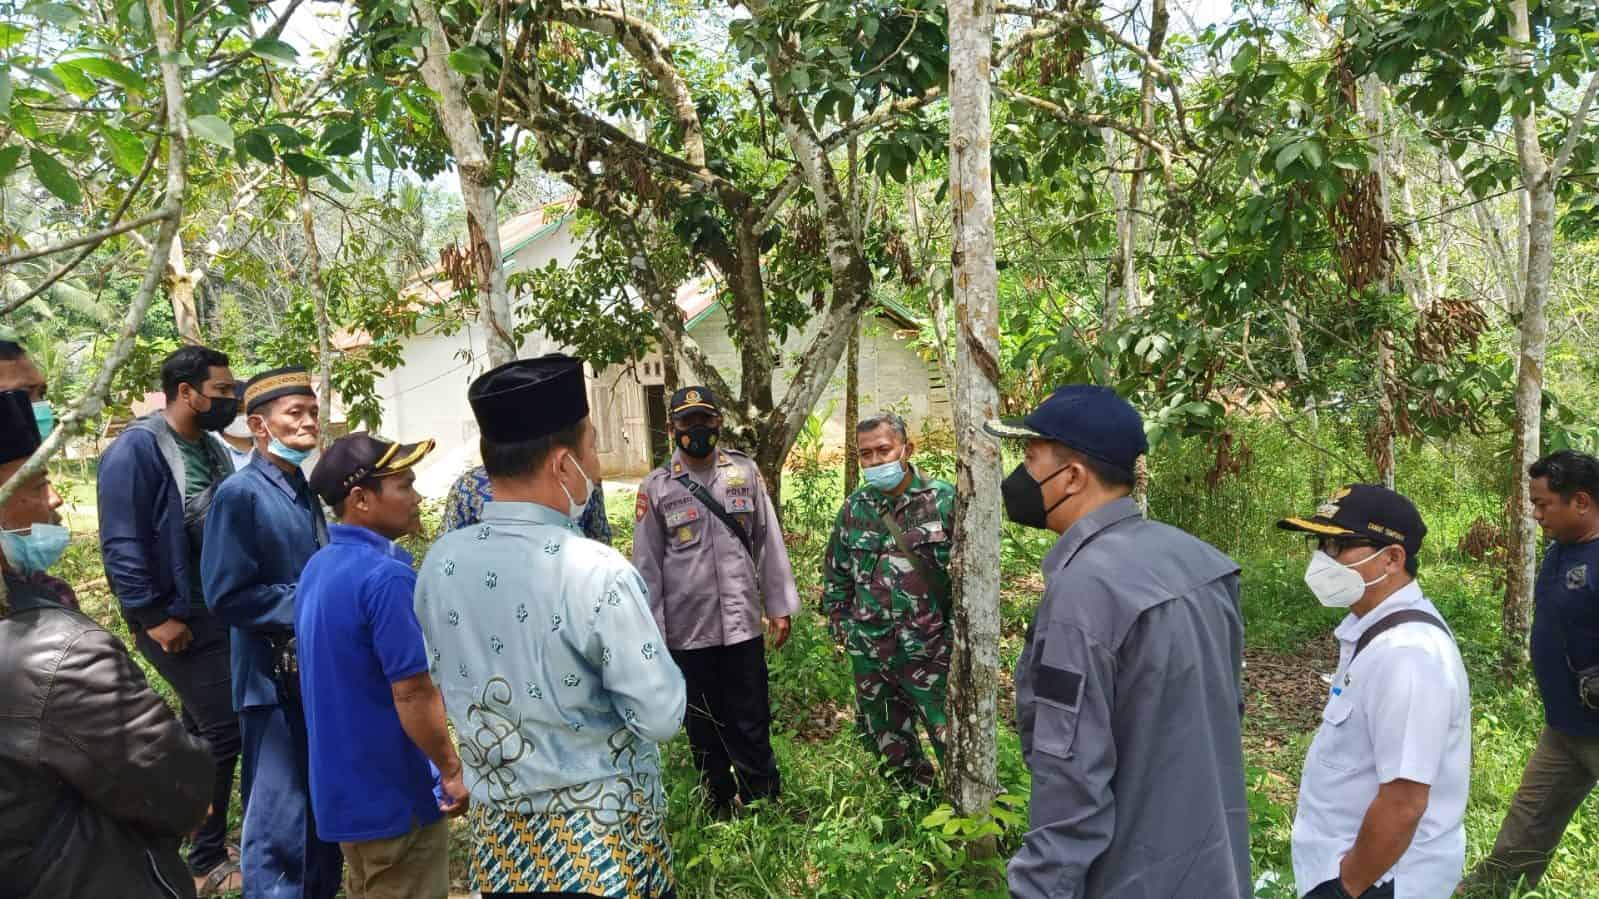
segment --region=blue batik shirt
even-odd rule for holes
[[[430,668],[457,734],[472,801],[521,815],[664,810],[658,745],[679,731],[686,706],[684,679],[668,652],[651,613],[645,585],[635,568],[614,549],[583,537],[561,512],[538,504],[488,502],[477,524],[445,534],[428,552],[419,575],[415,609],[429,648]]]
[[[445,531],[451,531],[477,523],[480,519],[484,505],[492,500],[492,491],[489,477],[481,465],[466,472],[453,485],[447,497],[443,525]],[[613,534],[607,518],[603,485],[595,481],[595,489],[589,498],[578,525],[585,536],[608,545],[612,544]]]

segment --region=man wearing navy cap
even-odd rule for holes
[[[309,742],[310,784],[320,838],[339,841],[349,869],[348,894],[353,899],[445,899],[448,893],[448,826],[442,815],[464,813],[467,795],[460,761],[446,726],[443,702],[429,675],[424,640],[413,607],[416,579],[411,556],[394,541],[422,530],[414,467],[433,449],[433,440],[400,445],[360,432],[339,439],[324,454],[310,476],[311,486],[341,521],[329,527],[329,544],[312,557],[301,576],[296,597],[296,636]]]
[[[428,552],[418,578],[416,612],[428,645],[431,670],[456,730],[472,801],[471,888],[491,897],[584,895],[658,899],[674,895],[658,745],[680,730],[686,703],[684,683],[651,614],[648,592],[637,571],[614,549],[584,537],[578,527],[600,465],[587,403],[582,361],[555,355],[509,363],[485,374],[469,387],[468,398],[480,427],[482,456],[493,494],[477,524],[443,535]]]
[[[1312,515],[1283,519],[1278,527],[1306,534],[1312,550],[1304,582],[1323,606],[1350,610],[1334,632],[1341,652],[1319,728],[1304,765],[1292,836],[1292,858],[1298,895],[1311,899],[1427,899],[1451,895],[1460,879],[1466,850],[1463,818],[1468,796],[1471,746],[1470,692],[1467,674],[1451,633],[1415,579],[1426,526],[1412,502],[1381,485],[1355,484],[1340,489]]]
[[[1009,519],[1062,535],[1042,563],[1046,586],[1016,670],[1016,707],[1023,752],[1033,777],[1030,828],[1009,867],[1010,893],[1020,899],[1080,899],[1123,896],[1242,897],[1252,896],[1246,791],[1241,737],[1243,635],[1236,564],[1222,553],[1180,530],[1143,519],[1131,495],[1137,458],[1148,449],[1140,417],[1130,404],[1105,387],[1073,385],[1060,388],[1024,420],[987,423],[989,434],[1026,440],[1025,460],[1000,485]]]
[[[318,442],[318,401],[305,368],[289,367],[265,371],[248,380],[242,403],[257,447],[250,465],[221,482],[208,513],[201,565],[205,602],[231,629],[233,704],[239,712],[242,741],[241,792],[247,795],[241,849],[245,899],[332,899],[340,887],[343,860],[337,843],[319,839],[310,799],[307,740],[293,643],[296,587],[306,563],[328,540],[322,509],[300,469]]]

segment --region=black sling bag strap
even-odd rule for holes
[[[1413,622],[1426,623],[1438,628],[1453,636],[1445,624],[1430,613],[1415,609],[1408,609],[1395,612],[1385,616],[1369,628],[1358,640],[1351,662],[1379,635],[1401,624]]]
[[[729,528],[750,555],[753,562],[756,558],[751,538],[744,528],[705,487],[693,480],[686,473],[673,478],[688,490],[712,515]]]
[[[947,577],[939,576],[928,566],[923,558],[912,550],[903,531],[888,512],[879,512],[879,518],[891,535],[899,549],[903,553],[926,584],[942,612],[947,616],[950,612],[950,586]]]

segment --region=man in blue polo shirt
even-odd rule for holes
[[[310,476],[310,485],[342,522],[330,527],[329,544],[310,559],[299,583],[296,620],[301,686],[308,730],[311,796],[320,838],[341,843],[348,869],[347,894],[352,899],[444,899],[448,892],[448,830],[441,814],[458,815],[468,807],[462,765],[447,731],[443,699],[430,678],[424,640],[412,606],[416,580],[409,554],[392,541],[420,530],[420,496],[415,492],[413,467],[433,448],[433,441],[401,446],[359,432],[337,441],[326,451]]]
[[[1507,895],[1518,880],[1529,888],[1538,886],[1568,823],[1599,780],[1599,458],[1566,449],[1540,459],[1529,470],[1532,512],[1550,542],[1536,583],[1530,644],[1531,662],[1545,710],[1546,724],[1526,765],[1521,782],[1489,856],[1480,862],[1460,894]]]

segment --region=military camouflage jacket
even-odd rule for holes
[[[919,555],[926,568],[947,574],[954,531],[955,487],[948,482],[927,478],[913,468],[913,483],[901,497],[891,497],[872,488],[860,488],[846,500],[833,529],[823,565],[824,587],[821,606],[837,639],[848,635],[876,643],[892,636],[896,629],[909,628],[927,635],[942,629],[946,617],[931,589],[879,518],[886,509],[900,526],[911,549]]]

